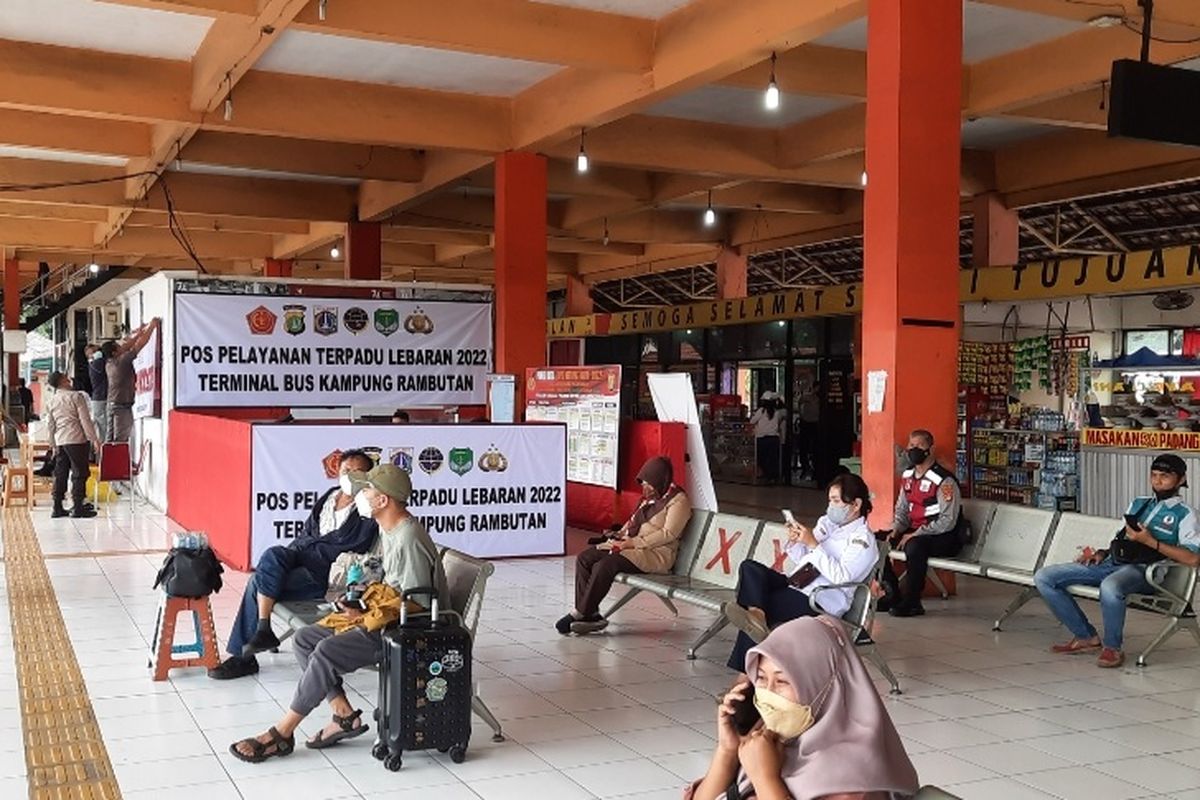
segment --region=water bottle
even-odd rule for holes
[[[347,570],[347,589],[346,596],[348,600],[358,600],[362,594],[362,588],[361,583],[363,579],[364,571],[360,563],[354,561]]]

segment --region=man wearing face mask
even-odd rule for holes
[[[883,578],[890,595],[880,601],[880,609],[888,608],[893,616],[906,617],[924,615],[921,596],[926,580],[929,558],[934,557],[953,557],[962,549],[959,528],[963,524],[961,494],[954,474],[939,464],[933,452],[934,440],[930,431],[919,429],[910,434],[906,454],[909,466],[901,475],[901,488],[896,503],[892,529],[884,531],[894,548],[904,551],[906,558],[906,575],[902,586],[889,561],[883,571]]]
[[[1200,525],[1195,511],[1179,497],[1179,490],[1187,486],[1185,461],[1176,454],[1166,453],[1155,458],[1151,467],[1150,479],[1153,495],[1135,498],[1126,511],[1124,528],[1119,531],[1109,550],[1087,551],[1074,563],[1042,567],[1034,576],[1036,588],[1056,618],[1073,634],[1069,642],[1052,646],[1053,653],[1068,655],[1100,650],[1096,665],[1105,668],[1118,668],[1125,662],[1122,647],[1127,595],[1134,593],[1152,594],[1154,590],[1145,577],[1147,565],[1169,560],[1194,567],[1200,565]],[[1090,623],[1068,590],[1071,585],[1099,586],[1103,628],[1102,637]]]
[[[261,555],[254,574],[244,590],[242,602],[227,644],[231,657],[209,672],[209,678],[226,680],[257,674],[259,667],[255,654],[275,649],[280,643],[270,626],[271,613],[277,602],[325,599],[331,567],[340,554],[347,553],[366,553],[377,543],[378,527],[369,515],[363,515],[356,509],[353,493],[336,486],[322,495],[305,521],[302,532],[289,544],[271,547]],[[362,450],[347,450],[341,456],[339,471],[342,477],[353,471],[364,471],[373,467],[373,462]]]

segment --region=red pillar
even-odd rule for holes
[[[957,355],[960,324],[958,295],[962,0],[870,0],[868,8],[868,52],[866,144],[868,182],[865,197],[864,315],[863,324],[865,384],[873,370],[888,374],[883,412],[863,413],[863,475],[879,500],[874,523],[887,526],[896,489],[893,446],[905,443],[911,428],[928,428],[936,439],[935,450],[944,465],[953,470],[956,438]]]
[[[15,259],[4,259],[4,310],[3,326],[6,331],[20,330],[20,313],[21,309],[20,296],[19,262]],[[19,375],[19,353],[7,354],[7,378],[6,385],[10,390],[16,386]],[[7,399],[2,403],[7,407]]]
[[[269,258],[265,260],[264,269],[264,277],[273,277],[277,278],[286,277],[292,277],[293,271],[293,259],[277,259]]]
[[[350,222],[347,226],[344,274],[347,279],[364,280],[380,280],[382,276],[382,257],[381,224],[377,222]]]
[[[547,165],[543,156],[525,152],[507,152],[497,156],[495,164],[495,236],[494,253],[496,310],[495,333],[495,368],[498,373],[517,375],[517,416],[523,418],[525,369],[545,364],[546,356],[547,232]]]
[[[716,296],[719,299],[748,297],[747,256],[735,248],[723,247],[719,252],[716,263]]]
[[[565,316],[582,316],[592,314],[594,310],[594,302],[590,294],[590,290],[583,280],[570,274],[566,281],[566,299]]]
[[[972,200],[973,224],[973,254],[972,263],[973,267],[1006,266],[1017,264],[1019,259],[1019,216],[1017,211],[1008,209],[999,195],[994,192],[975,196]]]

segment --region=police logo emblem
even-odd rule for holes
[[[326,306],[319,306],[314,308],[314,330],[321,335],[328,336],[337,332],[338,328],[338,313],[337,308]]]
[[[347,330],[356,335],[366,329],[370,319],[368,314],[364,309],[357,307],[352,307],[345,312],[343,318],[343,322]]]
[[[400,320],[398,311],[393,308],[380,308],[375,310],[374,315],[374,326],[383,336],[389,336],[397,331],[400,326]]]
[[[301,335],[306,329],[305,315],[306,307],[302,305],[286,305],[283,307],[284,315],[283,329],[289,334],[294,335]]]
[[[418,464],[424,472],[431,475],[435,473],[443,466],[444,460],[443,453],[438,449],[434,447],[427,447],[418,455]]]
[[[454,448],[449,451],[448,455],[449,467],[451,471],[460,476],[464,475],[473,468],[473,451],[468,448]]]
[[[481,456],[478,462],[479,468],[485,472],[501,472],[506,471],[509,465],[508,459],[493,445],[486,451]]]
[[[389,462],[400,469],[408,473],[412,473],[413,461],[414,459],[413,448],[410,447],[390,448],[388,458]]]
[[[434,329],[434,324],[431,318],[419,307],[414,312],[408,315],[404,322],[404,327],[407,332],[411,334],[431,334]]]
[[[276,325],[277,319],[276,314],[264,306],[260,305],[247,314],[246,319],[251,334],[256,335],[269,335],[273,333]]]

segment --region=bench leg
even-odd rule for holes
[[[629,602],[643,590],[636,588],[631,588],[628,592],[615,602],[604,615],[606,619],[610,618],[618,610]]]
[[[486,722],[493,731],[492,742],[503,742],[504,738],[500,724],[479,695],[475,694],[472,698],[472,709],[474,713]]]
[[[662,603],[671,611],[674,616],[678,617],[678,610],[670,598],[665,596],[658,596]]]
[[[1150,654],[1168,640],[1180,627],[1183,620],[1176,616],[1170,616],[1155,639],[1141,652],[1137,659],[1137,666],[1142,667],[1147,665]],[[1194,619],[1188,621],[1188,626],[1194,629],[1196,624]],[[1193,636],[1198,635],[1193,629]]]
[[[1001,631],[1003,622],[1009,618],[1034,597],[1038,594],[1036,588],[1032,587],[1027,587],[1020,592],[1009,604],[1002,613],[1000,617],[994,621],[993,627],[993,631]]]
[[[943,600],[948,599],[949,595],[947,590],[936,570],[932,568],[930,568],[927,573],[927,578],[939,592]]]
[[[689,648],[686,654],[687,660],[695,660],[697,650],[711,639],[727,625],[729,621],[722,613],[701,635]]]
[[[873,644],[860,649],[863,655],[876,667],[889,683],[891,687],[890,693],[894,695],[898,695],[902,693],[898,680],[885,659],[878,649],[877,645]]]

